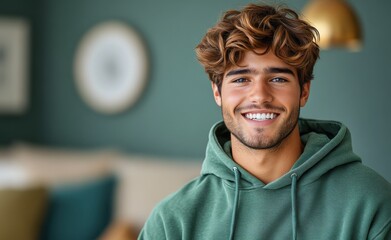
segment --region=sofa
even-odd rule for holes
[[[202,159],[182,159],[125,153],[109,149],[90,149],[86,150],[59,148],[21,143],[17,143],[0,150],[0,239],[11,239],[26,240],[30,239],[49,240],[87,240],[91,239],[108,240],[132,240],[137,238],[139,232],[153,208],[164,197],[173,192],[198,175],[201,169]]]

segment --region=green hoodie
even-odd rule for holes
[[[352,152],[350,133],[345,126],[337,122],[300,119],[299,124],[302,142],[306,145],[304,151],[289,172],[273,182],[265,184],[242,168],[232,160],[230,153],[230,133],[222,122],[214,125],[210,132],[206,155],[200,176],[161,202],[153,211],[140,234],[139,239],[170,240],[183,239],[218,240],[232,239],[249,240],[256,239],[277,240],[298,239],[302,240],[373,239],[391,239],[391,185],[371,169],[362,165],[360,158]]]

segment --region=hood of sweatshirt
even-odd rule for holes
[[[341,123],[334,121],[325,121],[305,119],[299,119],[299,126],[301,139],[305,147],[303,152],[289,172],[272,182],[265,184],[242,168],[236,163],[232,159],[230,151],[230,133],[223,122],[216,123],[211,129],[209,136],[209,141],[206,152],[206,157],[202,167],[201,175],[212,174],[235,185],[235,176],[232,169],[236,168],[240,173],[240,188],[244,189],[260,187],[267,189],[279,189],[291,184],[292,180],[291,177],[294,173],[301,184],[306,184],[310,182],[315,181],[324,174],[336,167],[353,162],[362,161],[352,150],[350,131]]]

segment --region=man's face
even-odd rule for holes
[[[285,63],[271,52],[263,55],[258,55],[251,51],[245,53],[243,60],[239,63],[239,67],[234,66],[225,72],[220,93],[216,84],[212,84],[215,99],[217,104],[221,107],[224,121],[231,134],[231,140],[236,140],[248,147],[254,149],[268,149],[277,147],[297,128],[297,124],[300,108],[304,106],[308,99],[310,83],[305,83],[301,91],[296,69]]]

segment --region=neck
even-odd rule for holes
[[[303,150],[298,127],[297,125],[290,135],[281,142],[278,146],[271,149],[252,149],[242,144],[239,140],[232,136],[231,135],[232,149],[233,160],[250,173],[266,184],[271,182],[277,179],[289,171],[300,156]]]

